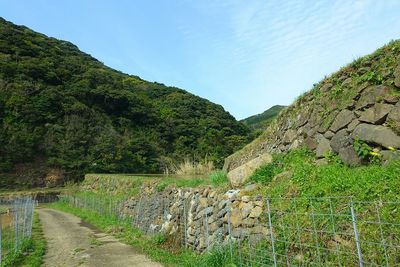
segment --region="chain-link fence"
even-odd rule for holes
[[[23,197],[25,198],[9,199],[0,199],[0,266],[10,266],[14,260],[31,238],[32,233],[33,215],[35,206],[32,197]]]
[[[234,200],[212,212],[213,207],[208,207],[195,214],[191,200],[174,203],[158,203],[156,198],[139,198],[128,217],[126,213],[126,202],[108,200],[98,197],[69,197],[64,198],[76,207],[90,209],[106,216],[112,216],[118,220],[123,220],[146,233],[159,233],[167,230],[177,245],[196,251],[206,252],[220,250],[238,266],[400,266],[400,202],[376,201],[357,201],[349,197],[289,198],[260,198],[247,200],[247,204],[253,202],[263,208],[260,216],[245,215],[242,210],[238,210]]]

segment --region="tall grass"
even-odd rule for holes
[[[183,162],[176,164],[172,163],[167,167],[165,171],[167,174],[172,173],[178,175],[207,175],[211,173],[211,172],[215,170],[214,164],[213,162],[208,160],[209,159],[205,159],[202,161],[195,161],[187,158]]]

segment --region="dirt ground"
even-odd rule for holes
[[[71,267],[78,266],[115,267],[135,266],[152,267],[158,267],[163,265],[152,261],[144,255],[139,253],[129,246],[120,242],[114,237],[98,231],[90,225],[86,224],[79,218],[70,214],[50,209],[37,209],[48,244],[46,254],[44,258],[44,266],[49,267],[57,267],[66,266]]]

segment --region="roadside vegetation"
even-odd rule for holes
[[[43,257],[45,253],[46,247],[46,241],[44,237],[43,232],[38,215],[35,213],[34,218],[32,232],[32,239],[23,241],[21,245],[21,250],[17,253],[10,254],[6,259],[5,257],[2,267],[12,266],[17,267],[23,266],[36,267],[40,267],[43,262]]]
[[[368,165],[356,167],[349,167],[342,163],[339,157],[333,154],[327,154],[323,160],[316,163],[314,154],[306,149],[300,149],[291,151],[286,154],[277,154],[273,156],[273,161],[265,166],[258,169],[250,178],[250,182],[260,183],[262,185],[258,191],[253,193],[276,197],[313,197],[336,196],[352,196],[359,200],[373,200],[380,199],[390,201],[400,201],[400,161],[394,161],[388,164],[384,165],[377,163],[372,163]]]
[[[77,216],[101,230],[116,237],[123,242],[132,246],[146,254],[152,259],[166,266],[193,267],[206,267],[235,266],[232,259],[228,254],[229,252],[227,248],[218,248],[204,253],[200,255],[186,249],[179,249],[169,244],[169,240],[163,235],[148,236],[144,234],[139,230],[133,227],[130,222],[126,222],[115,217],[109,216],[100,216],[97,212],[90,210],[71,207],[67,202],[60,201],[49,205],[49,207],[63,211],[68,212]]]

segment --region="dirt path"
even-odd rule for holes
[[[37,209],[48,244],[46,254],[44,260],[46,267],[59,267],[63,266],[67,267],[82,266],[94,266],[98,267],[103,266],[111,267],[140,266],[156,267],[163,266],[158,263],[153,262],[144,255],[137,252],[131,247],[120,242],[115,238],[109,235],[99,232],[89,225],[85,224],[80,218],[70,214],[50,209]]]

